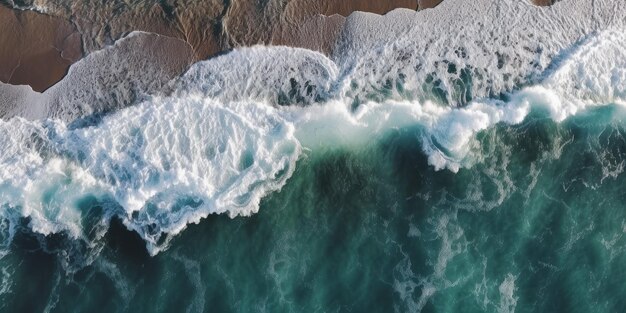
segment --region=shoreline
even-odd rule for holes
[[[63,80],[72,65],[91,53],[104,49],[133,31],[142,31],[177,39],[190,46],[194,54],[193,63],[213,57],[235,48],[256,45],[279,45],[309,49],[331,56],[348,16],[355,12],[364,12],[383,15],[400,8],[418,10],[434,8],[444,0],[395,0],[385,3],[372,3],[362,0],[355,0],[339,3],[324,1],[320,3],[311,3],[304,0],[289,2],[281,8],[270,1],[264,8],[254,7],[249,1],[234,2],[228,6],[221,6],[211,2],[203,4],[184,3],[176,7],[168,7],[163,4],[145,5],[134,7],[123,7],[117,11],[105,5],[96,8],[71,0],[57,3],[49,3],[50,7],[12,8],[5,2],[0,3],[0,27],[11,30],[0,35],[8,48],[0,49],[0,82],[10,85],[26,85],[41,93]],[[554,4],[555,0],[531,0],[534,4],[542,6]]]

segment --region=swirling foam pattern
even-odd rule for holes
[[[32,230],[44,234],[68,231],[74,239],[83,237],[80,204],[90,196],[112,204],[106,216],[121,216],[127,226],[140,234],[153,255],[166,247],[172,235],[212,213],[227,213],[231,216],[257,213],[260,200],[269,193],[280,189],[294,170],[302,145],[308,149],[332,146],[356,147],[377,136],[383,136],[391,129],[414,127],[420,128],[420,141],[431,165],[438,169],[446,168],[455,172],[482,159],[476,148],[475,134],[499,123],[516,124],[522,122],[532,109],[547,109],[552,119],[561,121],[590,105],[623,103],[625,90],[625,35],[619,28],[592,35],[557,58],[541,83],[512,92],[506,100],[484,98],[473,100],[461,108],[439,104],[431,100],[402,100],[366,101],[355,105],[351,92],[344,94],[346,84],[360,78],[354,73],[343,77],[333,62],[320,54],[299,49],[258,47],[246,49],[195,65],[177,84],[177,91],[170,96],[157,97],[107,116],[93,126],[81,127],[57,120],[27,121],[19,118],[0,122],[2,152],[0,156],[2,207],[22,217],[30,217]],[[273,104],[301,104],[282,108]]]
[[[0,121],[0,261],[12,258],[13,241],[25,227],[49,251],[59,257],[65,271],[82,279],[80,270],[88,267],[110,279],[122,296],[121,312],[131,307],[135,290],[122,273],[129,269],[110,261],[117,254],[104,248],[112,219],[119,219],[127,229],[137,233],[150,254],[180,264],[196,292],[189,310],[201,310],[212,285],[205,284],[208,265],[219,268],[209,281],[222,281],[232,289],[252,275],[263,275],[263,282],[229,303],[285,308],[295,312],[333,309],[334,292],[316,294],[323,305],[297,302],[307,285],[314,290],[321,284],[316,277],[319,272],[335,279],[334,265],[344,268],[340,289],[354,291],[357,299],[349,297],[358,312],[368,284],[390,291],[381,301],[393,297],[396,311],[420,311],[434,305],[445,309],[472,289],[477,310],[511,312],[524,300],[517,290],[535,287],[525,278],[546,270],[553,281],[560,281],[563,267],[571,271],[570,257],[551,257],[555,251],[573,252],[576,243],[587,238],[598,258],[613,266],[623,259],[624,224],[618,204],[624,193],[604,183],[620,180],[626,163],[623,159],[623,106],[626,102],[626,42],[623,1],[563,1],[550,8],[537,8],[522,1],[445,1],[439,9],[417,13],[399,10],[382,17],[358,13],[348,18],[334,56],[285,47],[254,47],[242,49],[193,65],[185,74],[166,85],[172,92],[144,97],[139,84],[120,84],[108,91],[109,82],[125,75],[124,69],[102,77],[96,96],[67,82],[46,94],[24,97],[42,103],[36,119],[14,118]],[[186,229],[211,215],[250,216],[258,213],[268,220],[267,224],[241,221],[215,222],[188,236],[203,239],[191,245],[200,262],[168,250]],[[0,297],[11,292],[14,266],[1,266]],[[59,300],[57,290],[65,290],[58,274],[47,306],[54,308]],[[269,303],[260,304],[250,295],[271,285]],[[225,227],[209,234],[217,239],[207,240],[202,232],[215,225]],[[520,251],[528,251],[529,266],[518,264]],[[165,74],[146,84],[152,88],[162,87]],[[591,281],[607,280],[608,273],[595,271]],[[88,72],[90,63],[81,63],[73,73]],[[14,108],[17,115],[33,103],[22,103]],[[599,211],[592,207],[600,201],[612,210]],[[590,207],[591,219],[586,218],[578,204]],[[104,52],[82,62],[102,62]],[[572,286],[590,278],[574,275]],[[605,300],[607,311],[621,304]],[[275,211],[263,215],[262,202]],[[533,305],[550,308],[551,303],[535,301]],[[595,189],[606,191],[606,198],[594,194]],[[233,239],[259,239],[251,244]],[[362,263],[361,254],[376,265]],[[493,209],[509,205],[507,212]],[[60,236],[65,244],[53,245]],[[593,222],[606,224],[606,231]],[[543,241],[557,237],[551,245]]]

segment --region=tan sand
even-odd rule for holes
[[[418,10],[428,9],[429,8],[433,8],[442,2],[444,0],[418,0]]]
[[[286,26],[286,24],[282,24],[274,31],[271,43],[275,45],[281,45],[299,47],[320,52],[327,55],[331,55],[338,39],[345,21],[345,17],[337,14],[329,16],[318,14],[301,23],[297,28]]]
[[[66,0],[46,1],[37,1],[51,16],[28,11],[21,11],[0,7],[0,28],[11,30],[0,33],[1,41],[9,43],[0,48],[0,81],[16,84],[28,84],[38,91],[45,90],[62,78],[70,65],[83,56],[82,49],[88,54],[101,49],[132,31],[138,30],[155,33],[184,40],[192,46],[197,60],[205,59],[223,51],[238,47],[259,44],[274,44],[307,48],[330,54],[343,24],[344,17],[355,11],[384,14],[396,8],[419,8],[433,7],[441,0],[394,0],[382,1],[360,0],[271,0],[260,3],[254,0],[231,0],[227,6],[221,0],[202,1],[182,0],[175,2],[176,7],[168,5],[166,1],[132,1],[114,0],[103,2],[99,0]]]
[[[16,11],[0,5],[0,29],[3,43],[0,47],[0,81],[12,84],[27,84],[37,91],[43,91],[64,77],[70,65],[82,57],[81,42],[80,36],[72,25],[64,20],[29,11]]]

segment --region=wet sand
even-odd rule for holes
[[[298,0],[288,2],[278,1],[269,1],[262,5],[250,0],[233,1],[226,5],[216,0],[199,2],[190,0],[179,1],[176,7],[163,2],[144,1],[131,6],[122,1],[108,1],[104,3],[93,0],[67,0],[63,1],[37,1],[38,5],[45,8],[47,15],[34,12],[11,9],[5,6],[0,6],[0,28],[12,30],[0,35],[6,44],[0,50],[0,81],[12,84],[27,84],[37,91],[43,91],[63,78],[70,65],[82,57],[84,48],[86,54],[102,49],[132,31],[144,31],[181,39],[189,43],[193,48],[197,61],[237,47],[258,44],[275,44],[302,47],[330,53],[342,24],[343,17],[355,11],[364,11],[383,14],[399,7],[417,9],[417,0],[395,0],[382,2],[365,0],[334,1]]]
[[[65,76],[70,65],[86,55],[110,45],[132,31],[144,31],[184,40],[192,47],[196,62],[234,48],[259,44],[282,45],[311,49],[330,55],[345,21],[345,17],[356,11],[384,14],[398,8],[417,10],[433,8],[443,0],[391,0],[387,1],[353,0],[340,1],[330,0],[295,0],[289,1],[271,0],[261,3],[250,0],[234,0],[226,3],[216,0],[203,1],[181,0],[172,5],[165,1],[143,1],[129,5],[126,1],[73,0],[37,1],[38,5],[45,8],[46,14],[9,8],[6,0],[0,0],[0,29],[11,30],[0,33],[0,39],[4,44],[0,48],[0,81],[18,85],[29,85],[36,91],[43,91],[56,83]],[[532,0],[539,5],[549,5],[555,0]]]
[[[35,91],[43,91],[65,76],[70,65],[78,60],[83,56],[80,35],[72,25],[65,20],[29,11],[18,11],[0,5],[0,26],[1,31],[0,60],[0,81],[18,85],[23,84],[30,85]]]

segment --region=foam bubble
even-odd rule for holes
[[[191,95],[184,99],[176,98],[158,99],[120,112],[104,119],[98,126],[81,129],[68,129],[64,123],[29,122],[19,119],[0,123],[2,146],[6,148],[0,156],[2,184],[0,188],[4,205],[22,209],[21,215],[31,217],[31,226],[34,231],[45,234],[67,231],[75,238],[82,237],[81,216],[85,213],[79,204],[84,197],[111,198],[124,209],[123,217],[126,225],[141,234],[147,242],[151,252],[156,254],[165,243],[161,237],[165,233],[176,234],[188,224],[197,222],[211,213],[227,213],[232,216],[249,215],[257,211],[261,197],[280,188],[292,172],[300,150],[298,143],[293,136],[294,129],[279,116],[271,106],[255,103],[236,103],[222,104]]]

